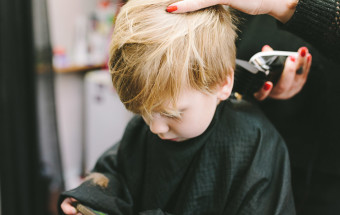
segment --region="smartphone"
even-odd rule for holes
[[[78,212],[79,212],[84,215],[109,215],[106,213],[104,213],[93,209],[78,202],[74,205]]]

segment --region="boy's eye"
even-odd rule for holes
[[[171,115],[167,115],[164,117],[171,119],[180,119],[180,117],[178,116]]]
[[[182,116],[182,113],[178,113],[178,115],[170,114],[171,113],[167,113],[163,112],[165,113],[161,113],[161,117],[162,116],[166,118],[171,119],[180,120]]]

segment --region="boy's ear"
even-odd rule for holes
[[[219,87],[217,92],[217,96],[220,101],[222,101],[228,99],[231,94],[233,86],[234,80],[234,71],[231,67],[230,72],[226,79]]]

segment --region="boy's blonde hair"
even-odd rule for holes
[[[232,16],[229,11],[220,5],[185,14],[172,14],[165,11],[166,7],[176,1],[170,0],[130,0],[122,8],[116,20],[114,33],[110,48],[110,54],[109,67],[111,71],[113,84],[126,108],[136,114],[149,115],[155,112],[164,111],[164,103],[170,104],[176,109],[176,101],[180,91],[185,87],[189,87],[207,93],[213,92],[218,85],[222,84],[235,66],[235,42],[236,34]]]

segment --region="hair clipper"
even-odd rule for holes
[[[297,52],[277,51],[269,51],[267,52],[260,52],[256,54],[250,58],[249,62],[240,59],[236,59],[236,64],[234,86],[233,91],[238,93],[244,96],[250,96],[254,93],[261,89],[261,88],[266,81],[271,81],[275,85],[279,79],[282,73],[287,56],[297,55]]]

